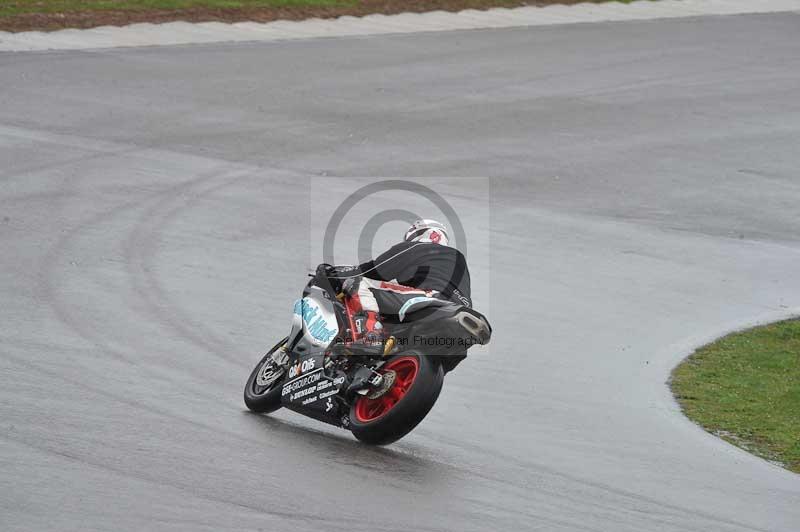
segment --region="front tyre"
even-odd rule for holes
[[[284,338],[267,353],[254,368],[249,377],[244,390],[244,401],[247,407],[253,412],[266,413],[273,412],[281,407],[281,387],[285,374],[285,368],[276,364],[273,360],[273,354],[286,343],[288,338]]]
[[[376,445],[386,445],[403,437],[419,424],[434,405],[442,388],[444,373],[440,363],[434,359],[414,353],[408,353],[391,357],[378,371],[391,381],[391,385],[384,393],[359,396],[353,403],[350,410],[350,429],[356,438],[365,443]]]

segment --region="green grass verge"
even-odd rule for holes
[[[731,334],[697,350],[673,371],[671,383],[672,390],[686,415],[712,433],[759,456],[782,464],[790,470],[800,473],[800,319],[794,319]]]
[[[147,10],[174,10],[194,8],[227,9],[238,8],[276,8],[299,7],[345,7],[355,5],[358,0],[14,0],[4,1],[0,0],[0,16],[11,16],[38,13],[63,13],[120,10],[142,11]]]

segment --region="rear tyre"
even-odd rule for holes
[[[285,344],[288,338],[284,338],[267,353],[254,368],[249,377],[244,390],[244,401],[247,407],[253,412],[266,413],[273,412],[281,407],[281,385],[285,376],[285,369],[276,365],[272,359],[272,354]]]
[[[403,437],[421,422],[436,402],[442,387],[444,374],[441,364],[433,358],[414,353],[406,353],[389,358],[378,371],[394,379],[390,388],[379,397],[359,396],[353,403],[350,410],[350,429],[356,438],[365,443],[376,445],[386,445]]]

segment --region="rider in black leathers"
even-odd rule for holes
[[[439,304],[445,300],[471,309],[470,276],[465,257],[459,250],[448,246],[449,240],[445,226],[433,220],[418,220],[407,231],[403,242],[397,244],[376,258],[358,266],[341,266],[328,268],[328,277],[338,284],[340,288],[358,300],[365,313],[379,315],[384,322],[399,323],[409,320],[408,315],[427,307]],[[460,354],[448,357],[444,365],[446,371],[453,369],[467,354]],[[367,323],[382,323],[374,319],[366,319]]]

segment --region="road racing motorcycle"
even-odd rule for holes
[[[333,285],[328,265],[320,265],[305,288],[301,299],[295,303],[291,334],[274,345],[255,367],[245,385],[244,398],[246,406],[254,412],[269,413],[284,407],[317,420],[350,430],[357,439],[368,444],[385,445],[402,438],[421,422],[434,405],[442,388],[447,357],[464,355],[469,346],[489,343],[492,329],[484,315],[467,307],[445,300],[437,300],[421,309],[406,315],[401,323],[385,323],[380,327],[365,327],[363,315],[354,299]]]

